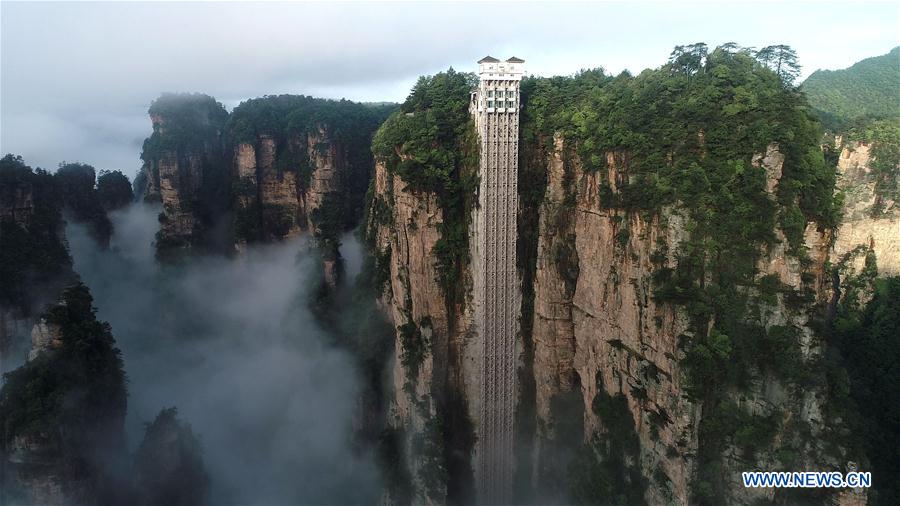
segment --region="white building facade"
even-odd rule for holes
[[[472,255],[475,328],[481,343],[479,428],[476,449],[476,474],[479,504],[511,504],[514,461],[514,417],[517,398],[516,375],[516,348],[521,300],[516,258],[518,194],[517,188],[520,96],[520,86],[524,61],[514,57],[504,61],[488,56],[478,62],[480,81],[477,90],[471,94],[470,108],[480,139],[480,156],[478,206],[473,212]]]

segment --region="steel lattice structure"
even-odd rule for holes
[[[470,107],[480,138],[480,179],[477,208],[473,213],[473,262],[475,325],[482,346],[480,415],[477,447],[477,484],[479,504],[510,504],[514,463],[513,445],[515,404],[517,399],[516,378],[516,338],[519,324],[520,298],[516,262],[516,248],[518,193],[517,187],[519,114],[520,103],[519,90],[523,61],[513,57],[503,63],[489,56],[479,61],[479,87],[472,95]]]

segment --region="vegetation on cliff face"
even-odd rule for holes
[[[887,118],[900,119],[900,47],[896,47],[887,54],[863,60],[848,68],[834,71],[824,70],[817,70],[804,81],[802,88],[812,106],[827,129],[834,131],[844,131],[855,123]]]
[[[900,126],[900,46],[887,54],[863,60],[846,69],[831,71],[820,70],[814,73],[803,83],[802,87],[814,112],[826,129],[835,134],[841,134],[843,142],[860,142],[871,145],[870,181],[874,181],[876,199],[872,207],[872,217],[876,218],[882,215],[886,200],[900,200]],[[835,161],[843,146],[838,146],[832,156]],[[830,138],[825,143],[826,152],[831,151]]]
[[[869,176],[874,182],[875,201],[872,207],[872,217],[879,217],[884,211],[885,200],[900,201],[900,117],[892,119],[878,120],[855,124],[847,133],[847,141],[857,141],[871,144],[871,160],[868,167],[870,171]]]
[[[227,127],[230,142],[236,144],[247,143],[258,149],[260,138],[266,136],[275,142],[275,169],[280,173],[294,171],[297,175],[297,191],[301,193],[309,189],[313,168],[308,147],[308,137],[318,141],[314,148],[321,157],[334,149],[336,161],[347,168],[338,175],[341,188],[341,197],[326,199],[316,215],[310,217],[319,240],[324,250],[333,249],[339,235],[355,225],[362,214],[364,197],[373,168],[371,142],[374,131],[394,108],[392,105],[369,105],[343,100],[328,100],[299,95],[277,95],[243,101],[231,114]],[[255,185],[237,180],[234,184],[235,196],[250,197],[255,203],[245,209],[238,209],[236,238],[250,241],[259,240],[268,236],[266,232],[285,210],[268,208],[259,204],[260,196],[254,193]]]
[[[177,257],[176,253],[187,247],[216,251],[229,250],[233,241],[256,242],[282,238],[297,224],[296,207],[264,201],[260,173],[239,178],[232,177],[232,156],[239,144],[248,143],[259,152],[263,137],[274,142],[273,173],[266,176],[281,179],[286,172],[296,173],[297,187],[288,194],[298,198],[310,188],[313,165],[307,137],[314,139],[318,157],[333,152],[337,173],[334,183],[342,195],[326,197],[324,202],[308,216],[324,253],[331,257],[336,256],[338,236],[356,224],[362,213],[364,197],[373,168],[373,159],[370,148],[373,132],[392,109],[391,105],[370,105],[292,95],[267,96],[242,102],[230,115],[213,97],[200,94],[164,94],[151,104],[149,111],[154,127],[153,134],[145,140],[142,156],[146,169],[136,180],[136,188],[154,188],[153,196],[160,190],[160,163],[174,164],[175,172],[167,175],[180,200],[179,209],[166,209],[161,217],[163,229],[157,238],[157,248],[161,258]],[[186,219],[194,224],[190,233],[174,233],[165,226],[174,219],[182,229]],[[234,214],[229,226],[219,223],[230,211]]]
[[[45,441],[48,448],[57,453],[51,457],[60,472],[65,483],[86,484],[89,491],[86,496],[102,503],[115,491],[108,488],[116,486],[106,475],[105,465],[122,450],[122,434],[126,405],[126,382],[121,358],[108,324],[97,320],[88,288],[80,283],[63,290],[59,304],[49,308],[44,317],[50,326],[59,326],[61,346],[43,352],[23,366],[5,375],[5,382],[0,393],[0,430],[5,448],[9,449],[17,438]]]
[[[204,466],[200,442],[189,425],[178,418],[176,408],[162,409],[153,422],[147,425],[146,432],[135,457],[135,485],[139,506],[200,506],[207,503],[209,487],[209,479]]]
[[[228,118],[228,113],[223,106],[212,97],[198,93],[165,93],[152,102],[148,111],[154,123],[152,135],[144,141],[141,157],[144,162],[152,163],[168,152],[175,152],[182,156],[191,153],[201,153],[215,148],[220,141],[224,125]]]
[[[468,224],[477,186],[478,144],[473,122],[468,114],[468,101],[476,79],[472,74],[455,72],[452,68],[445,72],[427,77],[421,77],[399,111],[390,116],[374,136],[372,151],[391,173],[399,175],[411,192],[430,192],[436,195],[442,211],[443,220],[440,226],[441,237],[433,250],[439,275],[438,281],[444,292],[449,312],[463,302],[465,293],[464,270],[468,264]]]
[[[93,166],[80,163],[67,163],[63,162],[59,167],[54,176],[64,209],[69,213],[74,221],[87,224],[94,239],[100,244],[107,245],[112,234],[113,226],[107,215],[99,194],[95,187],[96,179],[96,172]]]
[[[2,245],[0,253],[0,308],[14,308],[27,316],[34,308],[41,312],[44,303],[55,298],[58,291],[63,285],[74,277],[71,260],[62,237],[64,224],[54,176],[41,169],[34,170],[25,164],[21,157],[9,154],[0,159],[0,238]],[[31,210],[16,207],[23,198],[31,203]]]
[[[647,486],[647,479],[642,475],[640,461],[640,443],[634,427],[634,421],[628,407],[627,400],[623,394],[610,395],[604,390],[599,372],[597,376],[598,388],[591,408],[603,422],[604,428],[601,432],[594,434],[589,444],[581,448],[578,454],[569,466],[569,480],[575,504],[591,505],[596,504],[639,505],[646,504],[643,494]]]
[[[107,212],[119,209],[128,205],[134,201],[134,194],[131,183],[128,179],[122,172],[117,170],[111,171],[101,170],[97,178],[97,186],[96,191],[102,207]]]
[[[537,273],[537,258],[540,224],[540,204],[544,198],[547,182],[544,172],[548,140],[540,138],[541,133],[535,126],[535,111],[525,106],[520,112],[520,149],[518,173],[518,182],[520,209],[517,219],[517,270],[522,280],[520,328],[523,366],[516,371],[519,390],[515,422],[516,433],[516,461],[520,463],[516,468],[514,478],[514,501],[525,503],[531,498],[534,487],[531,466],[521,464],[532,461],[532,445],[537,428],[535,412],[536,394],[535,378],[532,373],[534,364],[534,280]],[[529,103],[538,81],[532,79],[524,82],[520,87],[521,103]]]
[[[267,135],[282,141],[301,134],[318,133],[318,128],[327,128],[331,139],[347,147],[350,158],[362,157],[368,152],[371,141],[371,133],[395,107],[391,105],[370,105],[344,100],[337,101],[301,95],[278,95],[246,100],[234,109],[228,121],[228,131],[233,143],[256,144],[260,136]],[[285,166],[285,171],[292,168]]]
[[[613,78],[596,69],[568,78],[530,78],[523,81],[523,137],[525,144],[539,142],[549,154],[554,133],[561,134],[585,171],[606,170],[609,159],[615,159],[618,180],[605,182],[600,190],[601,204],[615,210],[653,215],[672,205],[687,212],[689,237],[675,246],[675,263],[668,265],[664,251],[654,257],[655,300],[680,305],[690,318],[690,333],[682,337],[689,392],[703,407],[697,480],[694,489],[696,502],[713,503],[723,499],[721,453],[730,445],[741,445],[731,437],[745,430],[750,435],[757,422],[745,416],[718,416],[725,409],[738,409],[727,401],[728,391],[750,389],[751,380],[770,373],[795,386],[811,381],[799,352],[799,330],[789,325],[770,327],[761,315],[781,297],[796,307],[813,303],[808,284],[798,291],[781,285],[777,278],[759,276],[756,266],[763,253],[778,244],[777,228],[784,233],[791,256],[806,262],[803,234],[807,220],[826,228],[836,225],[840,203],[833,198],[834,170],[826,164],[818,144],[823,132],[809,112],[804,96],[792,85],[793,65],[791,48],[774,46],[758,53],[729,44],[709,51],[703,43],[676,48],[666,66],[634,76],[624,73]],[[767,171],[753,161],[771,146],[786,157],[774,197],[767,192]],[[532,183],[519,186],[525,195],[540,188]],[[571,255],[561,255],[562,264],[572,263]]]
[[[464,302],[467,287],[465,275],[468,264],[468,225],[477,187],[478,144],[473,122],[468,113],[469,96],[475,82],[475,76],[450,70],[432,76],[420,78],[401,108],[387,119],[375,135],[372,146],[376,161],[383,164],[390,177],[399,176],[404,191],[437,199],[441,220],[437,225],[440,236],[432,250],[438,283],[444,296],[446,320],[451,328],[439,332],[432,328],[432,319],[442,315],[427,315],[417,321],[412,319],[412,300],[405,305],[406,321],[397,328],[402,363],[407,376],[403,389],[415,409],[416,417],[423,420],[441,420],[426,423],[421,433],[408,434],[410,452],[417,459],[416,479],[423,500],[466,503],[471,501],[473,478],[469,453],[474,443],[474,436],[463,397],[453,379],[443,376],[449,369],[442,364],[435,368],[429,393],[419,395],[416,389],[417,374],[424,359],[434,352],[437,364],[452,346],[447,345]],[[387,195],[369,194],[367,223],[370,243],[379,226],[391,226],[394,196],[391,190]],[[386,287],[391,251],[373,251],[375,263],[373,277],[379,289]]]
[[[229,113],[212,97],[197,93],[165,93],[154,101],[148,111],[153,122],[153,133],[144,142],[141,155],[148,184],[158,192],[161,185],[161,166],[174,171],[165,175],[179,196],[177,209],[169,203],[160,216],[162,227],[156,238],[157,258],[168,261],[178,260],[188,249],[215,252],[226,251],[230,246],[229,241],[220,230],[219,223],[228,210],[230,193],[230,165],[225,157],[223,129]],[[186,217],[192,222],[189,232],[173,232],[182,225],[175,224]],[[156,193],[147,197],[160,196]]]
[[[864,447],[873,475],[873,488],[868,497],[874,505],[897,504],[900,500],[900,484],[888,478],[900,474],[900,454],[896,451],[900,446],[900,405],[896,402],[900,395],[900,343],[897,338],[900,334],[900,277],[874,280],[874,260],[866,262],[872,272],[863,280],[864,285],[872,284],[872,299],[863,305],[858,297],[869,291],[868,287],[846,287],[834,323],[834,337],[847,373],[838,384],[842,402],[852,405],[840,414],[851,417],[853,433]]]

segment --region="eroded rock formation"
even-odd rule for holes
[[[198,94],[164,94],[151,105],[150,112],[153,134],[145,140],[142,155],[144,163],[142,168],[146,181],[143,199],[162,203],[163,211],[160,215],[160,227],[156,243],[158,257],[172,260],[188,250],[221,251],[228,240],[221,224],[228,205],[230,176],[226,166],[224,130],[227,113],[223,106],[210,97]]]
[[[229,114],[213,98],[201,95],[162,95],[149,110],[154,132],[144,145],[145,199],[162,201],[161,229],[156,241],[159,252],[195,249],[228,252],[249,243],[281,240],[308,231],[317,238],[325,263],[326,279],[335,280],[337,273],[339,235],[356,225],[361,215],[363,196],[372,173],[371,136],[390,106],[379,107],[286,95],[247,100]]]
[[[388,424],[404,431],[408,458],[416,491],[421,499],[443,502],[447,494],[447,473],[443,461],[444,437],[441,425],[446,424],[446,404],[456,397],[477,401],[479,363],[465,335],[471,324],[471,314],[458,314],[449,322],[445,295],[436,280],[438,275],[432,252],[440,237],[439,226],[444,218],[435,194],[411,192],[399,176],[388,171],[382,163],[377,163],[375,171],[373,201],[367,226],[374,254],[380,259],[381,305],[398,330],[391,372],[391,401]],[[455,415],[464,417],[470,414],[463,412]]]
[[[844,196],[844,218],[835,233],[833,255],[835,264],[858,248],[871,249],[875,256],[879,274],[887,276],[895,276],[900,274],[900,210],[897,203],[890,199],[880,202],[877,210],[875,205],[878,200],[875,189],[875,182],[870,165],[872,160],[870,144],[862,142],[851,142],[843,144],[839,137],[835,142],[840,151],[837,167],[839,173],[837,188]],[[859,272],[863,269],[864,255],[857,255],[849,259],[855,271]]]
[[[621,182],[627,180],[627,157],[609,152],[605,171],[584,171],[576,156],[567,156],[565,139],[558,135],[545,155],[546,187],[540,209],[534,282],[532,362],[525,365],[534,381],[534,460],[521,462],[535,478],[553,468],[565,480],[564,461],[556,460],[555,440],[570,436],[572,417],[584,419],[574,424],[584,432],[577,438],[587,442],[607,422],[594,408],[598,397],[624,398],[640,447],[632,462],[648,482],[644,496],[649,503],[689,504],[692,499],[703,417],[704,403],[689,394],[686,382],[684,340],[692,334],[683,307],[655,300],[653,276],[662,266],[675,264],[679,244],[690,236],[689,217],[680,206],[667,206],[658,214],[611,209],[603,200],[607,188],[615,195]],[[385,290],[381,302],[398,328],[393,378],[394,400],[392,412],[394,424],[422,437],[428,434],[427,421],[436,415],[433,405],[423,401],[447,390],[446,377],[456,381],[470,420],[477,416],[478,390],[477,358],[466,337],[471,329],[471,315],[459,314],[453,322],[447,322],[444,295],[434,282],[437,273],[430,255],[438,240],[442,211],[433,194],[408,192],[402,179],[378,164],[368,226],[374,238],[373,254],[383,259]],[[822,445],[841,425],[824,414],[827,396],[822,387],[798,389],[795,382],[761,370],[745,389],[728,391],[725,401],[777,428],[749,454],[743,445],[730,438],[721,452],[729,500],[742,504],[775,499],[774,490],[752,490],[737,486],[742,470],[793,468],[848,470],[845,454]],[[757,280],[770,280],[780,287],[771,295],[748,291],[759,303],[766,332],[795,329],[803,363],[816,364],[824,352],[816,325],[832,294],[829,266],[840,247],[840,238],[832,252],[832,231],[809,221],[803,233],[802,258],[789,251],[788,239],[777,229],[775,244],[759,253]],[[766,174],[766,190],[774,201],[785,158],[775,144],[753,158],[753,165]],[[421,447],[408,449],[419,488],[427,491],[428,459]],[[422,359],[414,366],[407,350],[417,338],[427,347]],[[865,500],[850,491],[835,496],[842,504]],[[873,231],[870,218],[856,225]],[[795,453],[785,461],[784,447]],[[558,411],[568,401],[568,410]]]

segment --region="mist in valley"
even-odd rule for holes
[[[180,418],[189,423],[201,440],[206,468],[211,478],[211,504],[245,504],[374,503],[380,491],[375,461],[370,452],[353,443],[353,421],[362,383],[351,356],[339,347],[310,311],[309,299],[321,282],[321,266],[309,239],[302,238],[248,249],[236,258],[212,257],[193,258],[178,266],[160,266],[154,259],[153,239],[158,227],[159,206],[136,204],[110,215],[116,229],[109,250],[100,250],[82,225],[69,224],[67,234],[76,270],[91,289],[99,318],[109,322],[124,359],[129,393],[126,432],[131,453],[143,437],[144,428],[162,408],[177,406]],[[345,236],[342,251],[349,280],[361,266],[361,248],[352,235]]]

